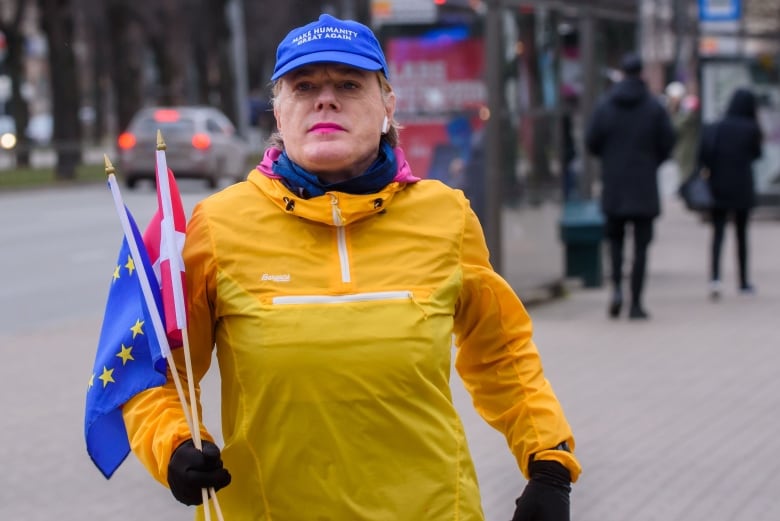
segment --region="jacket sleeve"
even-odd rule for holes
[[[753,145],[751,152],[751,159],[756,160],[762,156],[762,143],[763,139],[762,132],[760,127],[757,123],[754,133]]]
[[[697,156],[700,164],[705,166],[711,169],[713,165],[713,154],[714,148],[713,144],[716,132],[717,123],[711,123],[703,126],[700,135],[698,146]]]
[[[167,467],[173,451],[183,442],[192,437],[184,407],[180,401],[169,367],[168,382],[161,387],[153,388],[140,393],[127,402],[123,408],[123,415],[132,451],[155,479],[167,486]],[[197,210],[188,226],[183,253],[187,285],[188,327],[189,347],[198,412],[198,417],[202,418],[199,383],[209,368],[213,343],[213,315],[212,311],[214,274],[212,248],[206,222]],[[190,395],[184,354],[185,347],[172,349],[172,355],[185,397]],[[201,438],[214,442],[213,438],[201,423],[200,428]],[[187,403],[186,409],[189,416],[190,407]]]
[[[456,308],[455,316],[456,352],[455,367],[471,396],[476,410],[491,426],[504,434],[523,474],[528,478],[528,466],[532,458],[557,461],[569,469],[573,482],[577,479],[582,469],[573,453],[550,449],[565,441],[574,449],[573,435],[560,404],[544,374],[540,356],[532,337],[532,322],[523,305],[512,289],[490,266],[484,237],[476,216],[469,210],[466,215],[462,247],[463,284]]]

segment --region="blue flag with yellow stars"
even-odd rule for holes
[[[93,370],[89,380],[86,399],[85,432],[87,450],[92,460],[108,480],[130,452],[128,437],[122,415],[121,406],[140,391],[165,384],[167,365],[153,327],[150,312],[145,303],[139,278],[138,264],[143,263],[158,309],[162,309],[159,287],[154,276],[143,241],[130,212],[125,208],[142,259],[133,259],[126,237],[123,242],[117,262],[114,268]]]

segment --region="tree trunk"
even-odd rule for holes
[[[209,0],[209,11],[213,35],[213,44],[216,48],[215,59],[217,60],[219,105],[221,109],[237,127],[238,119],[235,100],[235,77],[232,64],[231,43],[232,34],[226,15],[226,0]]]
[[[105,26],[105,17],[106,13],[103,4],[91,5],[86,24],[87,45],[89,46],[90,58],[90,65],[92,69],[90,91],[91,103],[94,110],[91,139],[94,144],[99,144],[107,132],[107,122],[106,99],[105,92],[110,88],[108,84],[108,68],[110,52],[108,42],[108,32]]]
[[[148,43],[153,55],[158,75],[158,85],[157,104],[172,106],[184,104],[186,99],[184,71],[188,69],[189,59],[187,52],[188,47],[191,43],[188,35],[191,31],[188,17],[181,14],[188,6],[177,0],[167,0],[158,4],[157,8],[144,13],[146,20],[144,25]]]
[[[81,161],[80,124],[78,119],[79,99],[79,88],[77,77],[76,62],[72,46],[74,39],[74,24],[72,7],[69,0],[39,0],[42,28],[48,39],[49,65],[51,86],[53,124],[53,139],[57,153],[57,161],[55,178],[59,180],[74,180],[76,167]]]
[[[118,132],[124,131],[135,113],[142,106],[141,85],[140,79],[142,75],[140,52],[143,44],[136,28],[136,19],[127,0],[112,0],[107,6],[109,34],[111,34],[111,61],[109,69],[114,90]]]
[[[211,38],[211,29],[205,0],[197,0],[190,11],[191,15],[190,21],[192,28],[190,54],[193,65],[194,87],[193,97],[196,104],[208,104],[210,100],[209,65],[209,53]]]

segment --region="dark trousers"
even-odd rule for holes
[[[738,264],[740,287],[745,288],[749,286],[749,282],[747,266],[748,249],[747,238],[747,230],[750,210],[746,209],[735,210],[713,209],[711,212],[711,220],[713,228],[713,234],[711,248],[711,280],[720,280],[720,257],[725,231],[726,224],[728,220],[729,214],[733,214],[736,234]]]
[[[608,240],[611,264],[611,281],[615,290],[620,292],[622,285],[623,252],[627,225],[631,224],[633,231],[633,243],[634,247],[633,264],[631,271],[631,301],[633,305],[640,305],[646,272],[647,256],[647,250],[653,236],[653,224],[654,218],[648,217],[623,217],[607,216],[606,223],[606,236]]]

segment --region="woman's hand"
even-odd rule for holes
[[[570,521],[570,473],[564,466],[557,462],[540,460],[531,462],[529,467],[530,479],[521,495],[516,501],[516,508],[512,521]]]
[[[168,483],[175,498],[186,505],[200,505],[202,501],[202,488],[218,490],[228,485],[231,480],[230,474],[223,466],[219,448],[214,444],[208,441],[202,441],[203,451],[198,450],[191,439],[178,446],[172,455],[168,468]]]

